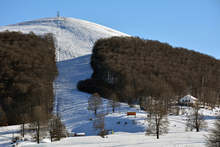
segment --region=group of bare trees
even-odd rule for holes
[[[51,115],[47,115],[49,114],[45,113],[45,109],[40,106],[35,106],[33,110],[32,117],[32,118],[28,120],[24,119],[25,120],[21,126],[21,135],[24,139],[25,135],[26,134],[30,134],[35,142],[40,143],[41,140],[49,135],[51,139],[51,143],[53,141],[60,140],[60,139],[68,136],[68,134],[65,127],[61,121],[60,117],[59,116]],[[28,123],[30,124],[27,124]]]
[[[100,113],[106,111],[106,110],[103,106],[103,101],[101,97],[98,93],[95,93],[91,95],[91,96],[88,100],[88,110],[93,111],[96,117],[97,114],[97,111],[100,110]],[[117,96],[115,94],[111,94],[113,95],[111,96],[109,101],[108,102],[108,107],[110,107],[111,108],[113,113],[114,113],[116,108],[120,107],[120,101],[119,103]]]
[[[102,137],[106,136],[105,135],[104,130],[105,132],[105,115],[107,114],[103,106],[103,101],[99,94],[97,93],[93,93],[95,94],[91,95],[88,101],[88,110],[93,111],[95,116],[95,118],[93,120],[93,127],[99,132],[98,134]]]
[[[101,97],[98,93],[93,93],[95,94],[91,95],[88,101],[88,110],[93,111],[95,116],[95,118],[93,120],[93,125],[96,130],[98,130],[99,133],[98,134],[103,137],[106,135],[105,124],[105,117],[108,113],[108,111],[105,107],[104,109],[103,100]],[[108,105],[112,110],[113,114],[114,113],[116,108],[120,107],[120,103],[119,103],[117,98],[116,95],[113,94],[111,97],[111,100],[108,101]]]

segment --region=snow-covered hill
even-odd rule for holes
[[[98,136],[92,136],[97,134],[96,130],[93,127],[93,121],[89,118],[94,118],[93,113],[87,110],[88,102],[90,95],[77,90],[76,85],[79,80],[83,80],[90,77],[92,73],[92,70],[90,66],[90,61],[91,55],[84,55],[91,53],[91,49],[95,41],[100,38],[121,35],[127,35],[117,31],[89,22],[71,18],[46,18],[44,19],[36,20],[8,26],[0,27],[0,31],[6,30],[27,32],[32,31],[38,34],[50,33],[54,33],[58,41],[58,46],[57,51],[60,51],[60,60],[57,64],[59,74],[55,82],[56,95],[55,100],[54,113],[58,111],[61,116],[63,122],[69,132],[74,132],[78,133],[82,132],[86,132],[86,137],[72,137],[61,140],[60,142],[48,143],[38,145],[34,142],[29,141],[21,142],[19,146],[77,146],[92,147],[101,146],[105,147],[110,146],[114,147],[118,146],[127,147],[141,146],[170,147],[204,147],[205,139],[204,135],[207,135],[208,131],[204,130],[198,133],[196,132],[185,132],[185,115],[175,116],[168,116],[170,122],[169,133],[161,136],[161,137],[158,141],[155,136],[145,136],[144,134],[147,126],[145,121],[146,113],[136,108],[131,108],[126,104],[122,103],[120,108],[115,113],[111,113],[106,116],[105,121],[106,124],[105,129],[114,130],[115,134],[109,135],[109,138],[102,138]],[[19,126],[0,127],[0,146],[10,146],[10,142],[14,132],[16,137],[19,133]],[[212,124],[215,118],[213,112],[209,110],[203,110],[209,125]],[[137,117],[127,117],[125,113],[129,111],[137,111]],[[108,100],[104,99],[105,109]]]
[[[114,36],[128,36],[128,35],[104,26],[100,25],[90,22],[73,18],[57,17],[55,18],[44,18],[36,20],[24,22],[13,25],[4,26],[0,26],[0,31],[6,31],[4,30],[15,31],[20,31],[26,33],[33,32],[40,35],[43,34],[48,33],[54,33],[57,41],[57,51],[59,51],[59,61],[61,61],[88,54],[91,54],[91,52],[94,42],[99,39]]]

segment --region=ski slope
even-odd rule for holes
[[[94,117],[93,112],[87,110],[89,96],[91,95],[78,91],[76,87],[79,80],[83,80],[90,77],[92,73],[92,70],[90,66],[90,55],[85,56],[76,58],[71,60],[59,62],[58,65],[59,74],[56,80],[56,97],[55,99],[57,103],[55,105],[54,114],[58,111],[61,116],[62,120],[66,126],[69,132],[73,132],[77,133],[84,132],[88,135],[97,135],[96,131],[93,127],[93,123],[89,119]],[[107,129],[114,129],[114,131],[138,132],[142,132],[146,129],[142,126],[135,125],[135,126],[126,127],[123,129],[120,127],[112,128],[116,122],[121,121],[122,123],[126,121],[132,121],[132,118],[127,118],[124,114],[128,111],[140,111],[133,108],[134,109],[129,108],[127,104],[123,104],[117,111],[123,114],[117,115],[110,115],[106,117],[107,126],[106,124]],[[110,112],[110,108],[107,107],[107,100],[103,99],[105,107],[105,110]]]
[[[57,58],[59,52],[59,58],[56,59],[60,61],[71,59],[75,57],[78,57],[83,55],[90,54],[95,41],[101,38],[105,38],[113,36],[128,36],[128,35],[104,26],[83,20],[73,18],[61,17],[56,17],[54,18],[44,18],[36,20],[24,22],[12,25],[4,26],[0,26],[0,31],[7,31],[5,30],[14,31],[19,31],[25,33],[33,32],[39,35],[45,34],[48,33],[52,33],[56,39],[57,45]]]

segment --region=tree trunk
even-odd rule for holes
[[[24,122],[22,125],[22,137],[24,137]]]
[[[199,131],[199,127],[197,125],[196,130],[198,133]]]
[[[40,141],[39,143],[40,139],[40,124],[38,120],[37,125],[37,142],[39,145]]]
[[[196,116],[196,131],[199,132],[199,128],[198,119],[198,115],[199,115],[197,111]]]
[[[157,139],[159,139],[159,126],[155,126],[158,127],[156,129]]]
[[[52,134],[50,132],[50,137],[52,143],[53,139]]]
[[[159,139],[159,131],[157,129],[157,139]]]

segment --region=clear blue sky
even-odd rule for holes
[[[128,34],[146,39],[158,40],[162,42],[166,42],[174,46],[183,47],[205,53],[220,59],[220,0],[0,0],[0,26],[46,17],[52,17],[56,16],[56,13],[59,9],[61,16],[72,17],[88,20],[99,24],[104,25]]]

